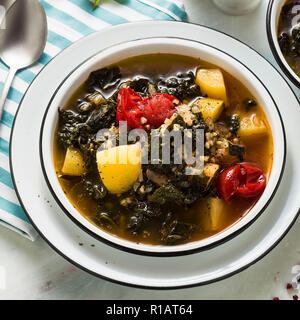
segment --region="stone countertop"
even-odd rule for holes
[[[0,299],[111,299],[115,300],[122,299],[271,299],[276,295],[283,299],[291,299],[295,291],[289,291],[285,289],[286,283],[291,281],[292,277],[291,270],[292,266],[300,263],[300,221],[299,219],[281,243],[265,257],[253,266],[232,277],[216,283],[189,289],[163,291],[136,289],[114,284],[95,277],[73,266],[50,248],[45,241],[40,238],[36,241],[32,242],[5,228],[0,225],[0,264],[6,271],[6,290],[0,289]],[[189,17],[189,22],[206,25],[222,31],[239,39],[251,46],[263,55],[274,65],[278,68],[269,48],[266,34],[265,19],[268,1],[264,0],[256,11],[246,16],[234,17],[223,14],[212,4],[211,0],[184,0]],[[293,87],[299,97],[299,90]]]

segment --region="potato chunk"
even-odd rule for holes
[[[217,231],[222,229],[224,225],[223,220],[224,222],[224,215],[225,213],[224,208],[225,204],[223,200],[218,198],[210,197],[211,198],[204,199],[199,202],[198,210],[199,214],[199,218],[200,226],[206,231]]]
[[[141,170],[141,149],[139,144],[135,144],[133,145],[124,145],[116,147],[111,148],[106,150],[98,151],[96,155],[97,164],[99,173],[103,183],[108,190],[110,192],[114,194],[120,194],[129,190],[130,188],[138,178],[140,174]]]
[[[197,71],[196,78],[196,84],[200,86],[202,94],[206,95],[211,98],[216,99],[218,99],[224,101],[227,106],[227,97],[226,88],[223,75],[221,70],[219,69],[200,69]]]
[[[267,134],[268,132],[267,128],[263,120],[255,114],[253,114],[249,117],[245,117],[241,119],[240,123],[240,127],[237,133],[242,138],[255,138],[255,137]]]
[[[201,112],[203,116],[204,120],[205,120],[209,117],[214,121],[216,121],[220,116],[223,110],[224,102],[225,101],[214,99],[209,98],[205,98],[203,99],[199,99],[195,101],[194,105],[197,105],[191,108],[194,113],[198,113]]]
[[[85,169],[84,162],[81,152],[77,149],[73,147],[68,147],[67,151],[66,152],[64,163],[62,169],[62,173],[66,175],[75,176],[80,176],[85,173]]]
[[[210,184],[213,179],[214,179],[217,174],[220,167],[218,164],[210,163],[206,163],[204,167],[204,171],[205,176],[209,178],[207,184],[208,185]]]

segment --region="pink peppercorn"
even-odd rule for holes
[[[292,289],[293,287],[291,283],[287,283],[286,288],[288,290]]]

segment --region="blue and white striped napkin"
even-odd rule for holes
[[[38,72],[50,59],[72,43],[80,38],[110,25],[115,25],[131,21],[152,20],[184,20],[186,16],[182,3],[178,0],[102,0],[99,7],[92,11],[92,4],[86,0],[41,0],[46,12],[48,23],[48,35],[47,42],[44,53],[36,64],[29,68],[18,72],[8,96],[1,121],[0,130],[0,223],[30,239],[35,240],[37,233],[30,223],[20,205],[16,196],[10,172],[9,163],[9,142],[11,129],[16,111],[24,93]],[[0,90],[2,90],[3,84],[6,78],[8,70],[7,66],[0,61]]]

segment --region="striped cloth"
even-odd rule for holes
[[[48,24],[48,34],[47,43],[43,54],[36,64],[29,68],[19,71],[15,79],[11,88],[5,105],[0,127],[0,223],[13,230],[32,240],[36,239],[37,233],[30,223],[20,205],[16,196],[10,172],[9,163],[9,139],[16,111],[24,93],[38,72],[50,59],[72,43],[80,38],[110,25],[115,25],[131,21],[152,20],[184,20],[186,16],[182,3],[178,0],[102,0],[100,6],[92,12],[92,4],[85,0],[41,0],[46,12]],[[3,84],[6,78],[8,70],[7,66],[0,61],[0,90],[2,90]]]

